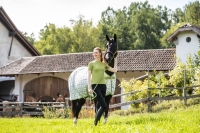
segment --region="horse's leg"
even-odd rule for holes
[[[82,98],[78,100],[78,105],[77,103],[75,116],[78,120],[78,116],[82,107],[85,103],[86,99]]]
[[[105,101],[107,105],[107,107],[104,114],[104,124],[108,123],[107,122],[108,114],[109,108],[109,104],[112,97],[112,95],[109,95],[105,96]]]
[[[77,123],[78,116],[80,112],[80,111],[86,100],[83,98],[76,100],[72,100],[72,115],[74,119],[73,121],[76,126]]]
[[[75,116],[76,112],[76,108],[78,101],[79,100],[72,100],[72,118],[73,118],[77,117]]]

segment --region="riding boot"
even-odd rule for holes
[[[100,120],[101,117],[104,111],[102,107],[100,107],[100,108],[96,114],[95,121],[94,122],[95,127],[96,126]]]

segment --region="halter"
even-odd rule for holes
[[[112,61],[114,59],[114,55],[117,53],[117,49],[114,54],[110,51],[107,51],[106,49],[106,53],[104,55],[104,60],[107,53],[110,53],[112,56]]]

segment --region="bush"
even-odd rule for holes
[[[44,115],[44,117],[49,119],[54,118],[67,118],[71,117],[70,109],[64,108],[60,108],[58,109],[54,107],[47,107],[49,106],[43,108],[45,109],[42,111]]]
[[[188,99],[187,101],[187,105],[185,105],[183,100],[175,100],[167,101],[163,101],[160,103],[153,106],[152,107],[152,113],[155,113],[165,111],[174,111],[180,109],[178,110],[183,109],[185,109],[191,106],[195,105],[200,104],[200,98],[196,98],[192,99]],[[132,107],[126,110],[120,110],[114,111],[110,114],[113,115],[124,116],[131,115],[139,113],[147,113],[148,108],[147,105],[148,104],[141,104],[143,103],[139,104],[139,107],[135,108]]]
[[[94,118],[95,117],[95,113],[94,109],[88,109],[82,108],[79,114],[79,118]]]

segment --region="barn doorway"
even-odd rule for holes
[[[64,97],[69,97],[68,81],[65,80],[57,77],[53,77],[47,76],[45,77],[41,77],[33,80],[27,83],[24,88],[24,100],[26,103],[26,97],[33,97],[37,102],[41,100],[46,100],[48,102],[52,102],[57,99],[60,95]]]
[[[15,80],[8,80],[4,81],[0,81],[0,102],[7,100],[8,101],[13,101],[14,100],[12,96],[13,96],[13,92],[15,84]]]

